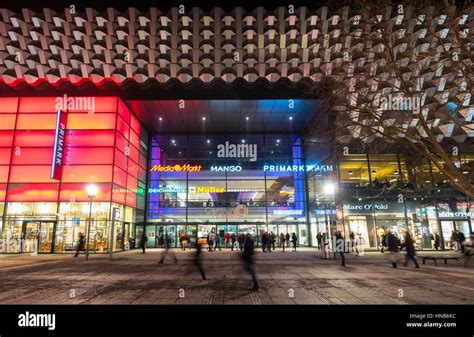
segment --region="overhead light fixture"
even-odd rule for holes
[[[291,116],[290,115],[289,120],[293,120],[293,117]]]
[[[363,198],[358,198],[359,201],[363,200],[361,199]]]
[[[202,117],[202,120],[205,121],[206,119],[206,117]]]
[[[400,172],[398,170],[394,170],[393,172],[394,174],[398,174]]]
[[[461,173],[466,174],[470,173],[466,170]]]
[[[248,121],[249,119],[248,115],[245,119]]]
[[[349,170],[348,173],[349,175],[353,175],[353,171]]]
[[[210,142],[209,138],[207,141],[208,145]]]
[[[276,142],[279,143],[280,141],[280,139],[277,139]]]
[[[161,117],[159,117],[159,121],[162,121],[164,119]]]
[[[240,142],[245,143],[245,139],[241,139],[243,140]]]
[[[372,173],[375,174],[376,174],[376,170],[372,170]]]
[[[426,180],[426,183],[431,183],[431,181],[430,180]]]

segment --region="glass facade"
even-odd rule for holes
[[[89,248],[93,252],[108,252],[112,234],[114,250],[123,250],[135,236],[135,223],[144,221],[148,135],[137,119],[118,97],[88,97],[86,105],[82,98],[64,97],[23,97],[19,98],[0,98],[0,202],[2,252],[20,252],[61,253],[74,251],[80,232],[86,233],[90,222]],[[60,157],[61,174],[59,179],[52,179],[53,156],[58,150]],[[58,108],[66,115],[63,138],[58,137],[61,133]],[[99,192],[90,200],[85,187],[93,183]]]
[[[148,194],[148,215],[146,231],[149,237],[159,239],[147,241],[150,247],[160,246],[160,237],[169,233],[175,238],[185,232],[192,236],[191,242],[205,238],[211,230],[223,236],[227,234],[249,233],[256,236],[258,241],[262,232],[267,231],[276,234],[296,233],[300,245],[309,245],[309,234],[307,226],[307,200],[305,184],[305,172],[300,168],[305,165],[300,135],[271,134],[245,135],[212,135],[173,135],[152,137]]]

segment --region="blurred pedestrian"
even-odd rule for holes
[[[231,236],[230,241],[231,239],[231,251],[233,251],[235,246],[236,241],[237,239],[235,234],[234,232]]]
[[[285,252],[285,244],[286,238],[284,234],[282,232],[280,235],[280,245],[282,248],[282,252]]]
[[[228,233],[226,233],[225,238],[225,247],[228,248],[229,248],[230,241],[231,239],[231,235]]]
[[[75,253],[74,257],[78,257],[80,251],[84,250],[84,242],[85,238],[84,234],[80,232],[79,235],[78,243],[76,249],[76,255]]]
[[[146,243],[148,239],[146,235],[143,233],[141,236],[140,243],[140,247],[142,250],[142,254],[145,254]]]
[[[245,270],[251,275],[253,283],[253,286],[248,290],[254,291],[258,291],[259,287],[254,266],[253,256],[254,252],[254,241],[250,234],[247,234],[244,244],[244,251],[242,255]]]
[[[262,251],[265,252],[266,252],[268,241],[267,243],[268,237],[266,233],[267,232],[263,232],[261,235],[261,239]]]
[[[293,231],[291,239],[293,244],[293,248],[295,252],[296,251],[297,243],[297,237],[295,233]]]
[[[220,235],[216,234],[215,233],[214,240],[214,250],[215,252],[218,247],[219,249],[220,252],[221,250],[220,242],[221,240]]]
[[[202,277],[204,283],[207,284],[207,279],[202,264],[202,246],[200,242],[198,241],[196,244],[196,252],[194,256],[194,263],[195,265],[198,269]]]
[[[388,258],[391,263],[393,268],[397,268],[397,263],[399,259],[399,252],[400,242],[398,238],[390,231],[389,230],[387,237],[387,248],[389,252],[389,254]]]
[[[288,233],[286,233],[285,237],[287,245],[288,248],[289,246],[290,238],[290,234]]]
[[[271,245],[273,250],[275,250],[275,246],[276,236],[273,232],[270,233],[271,241]]]
[[[403,244],[401,245],[400,250],[404,248],[406,249],[406,256],[404,266],[408,266],[408,264],[409,260],[413,261],[415,265],[416,268],[420,268],[420,267],[416,259],[416,251],[414,246],[414,242],[409,231],[406,231]]]
[[[322,237],[321,232],[318,232],[316,237],[317,239],[318,245],[318,249],[321,250],[322,248],[321,243],[322,245]]]
[[[165,242],[165,249],[162,253],[161,259],[160,259],[159,263],[162,264],[164,263],[165,258],[169,255],[171,255],[172,258],[174,258],[174,263],[177,263],[177,258],[173,251],[170,250],[172,242],[172,236],[169,234],[167,234],[164,240]]]
[[[341,233],[341,231],[338,231],[335,235],[335,243],[334,241],[335,247],[335,251],[339,253],[342,261],[341,262],[341,266],[345,266],[345,255],[344,257],[345,249],[345,244],[344,239]]]

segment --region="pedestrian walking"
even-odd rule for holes
[[[148,239],[146,235],[144,233],[141,235],[140,242],[140,247],[142,250],[142,254],[145,254],[146,243]]]
[[[288,233],[286,233],[285,237],[286,239],[287,247],[289,247],[290,238],[290,234]]]
[[[161,258],[159,262],[161,264],[163,264],[165,259],[168,255],[171,255],[172,258],[174,258],[174,263],[177,263],[177,258],[173,251],[170,250],[172,242],[172,236],[169,234],[167,234],[164,240],[165,242],[165,249],[162,254]]]
[[[251,275],[253,283],[252,287],[248,290],[254,291],[258,291],[259,287],[254,266],[253,256],[254,252],[254,241],[250,234],[246,234],[248,235],[245,238],[244,247],[244,251],[242,255],[245,270]]]
[[[406,249],[406,256],[404,266],[408,266],[408,264],[409,260],[413,261],[415,265],[416,268],[420,268],[420,267],[416,259],[416,253],[414,245],[414,242],[409,231],[406,231],[404,239],[404,243],[401,245],[400,250],[404,248]]]
[[[280,247],[282,247],[282,252],[285,252],[285,244],[286,238],[284,234],[282,232],[280,235]]]
[[[208,240],[207,238],[208,246],[208,251],[211,252],[213,251],[214,245],[215,235],[213,231],[211,231],[208,235]]]
[[[231,236],[230,241],[231,239],[231,251],[233,251],[235,246],[236,241],[237,239],[235,234],[233,233]]]
[[[265,252],[266,252],[268,242],[267,244],[267,241],[268,238],[266,232],[263,232],[261,235],[261,239],[262,251]]]
[[[317,238],[318,248],[320,250],[322,250],[322,244],[321,246],[322,240],[322,236],[321,232],[318,232],[316,238]]]
[[[438,233],[435,233],[434,236],[434,247],[437,251],[441,245],[441,240]]]
[[[345,255],[344,257],[345,249],[345,244],[344,239],[340,231],[338,231],[335,235],[335,251],[338,252],[339,252],[341,259],[341,266],[345,266]]]
[[[297,243],[297,237],[295,233],[293,231],[291,239],[293,244],[293,248],[295,252],[296,251]]]
[[[275,246],[276,236],[273,232],[270,233],[271,241],[271,245],[273,250],[275,250]]]
[[[462,253],[465,253],[465,247],[464,243],[466,239],[466,238],[463,232],[458,231],[457,240],[458,238],[458,246],[461,250]]]
[[[215,252],[218,247],[219,251],[221,251],[221,248],[220,243],[221,239],[219,235],[217,233],[214,237],[214,250]]]
[[[385,232],[383,232],[383,234],[381,236],[381,253],[384,253],[384,248],[387,247],[386,238]]]
[[[238,236],[237,241],[238,239],[239,248],[241,252],[243,249],[244,239],[244,235],[245,234],[241,233]]]
[[[159,245],[162,249],[165,245],[165,239],[164,234],[161,234],[159,238]]]
[[[207,284],[207,279],[202,264],[202,246],[200,242],[198,241],[196,244],[196,251],[194,257],[194,263],[195,265],[198,269],[202,277],[204,283]]]
[[[465,259],[464,266],[467,266],[468,262],[473,254],[474,254],[474,233],[471,233],[470,238],[466,241],[465,246],[465,251],[464,256],[465,254]]]
[[[76,249],[76,255],[75,253],[74,257],[78,257],[80,251],[84,250],[84,242],[85,238],[84,234],[80,232],[79,235],[78,243]]]
[[[390,231],[389,230],[387,237],[387,248],[389,252],[388,260],[391,262],[393,268],[397,268],[397,263],[399,259],[399,254],[400,240]]]

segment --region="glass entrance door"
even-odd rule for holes
[[[54,222],[41,222],[37,221],[31,222],[29,221],[24,223],[23,228],[23,248],[22,252],[29,253],[39,252],[40,253],[52,253],[53,241]]]

